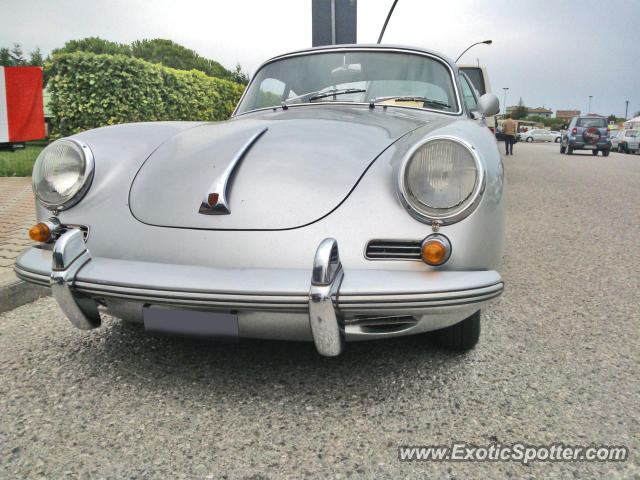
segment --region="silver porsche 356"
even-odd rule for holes
[[[424,49],[378,45],[345,45],[299,51],[270,59],[257,70],[229,121],[137,123],[99,128],[56,141],[42,151],[34,167],[33,180],[39,222],[29,234],[41,243],[23,252],[14,266],[19,278],[50,287],[61,309],[78,329],[98,328],[104,311],[128,321],[143,322],[147,330],[182,335],[245,337],[313,341],[320,355],[335,356],[342,352],[346,341],[376,339],[434,331],[430,336],[446,347],[469,350],[479,339],[481,308],[504,290],[501,276],[495,270],[501,259],[504,232],[503,169],[496,141],[483,119],[498,112],[498,99],[490,93],[478,98],[468,78],[449,59]]]

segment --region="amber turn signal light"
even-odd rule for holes
[[[37,242],[47,242],[51,237],[51,233],[49,227],[44,223],[38,223],[32,227],[29,231],[29,235],[31,239]]]
[[[421,249],[421,256],[424,262],[429,265],[436,266],[441,265],[447,261],[451,252],[450,242],[445,236],[438,234],[427,237],[423,242]]]

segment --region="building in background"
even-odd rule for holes
[[[557,110],[556,113],[556,118],[564,120],[567,123],[569,123],[573,117],[578,116],[582,113],[581,112],[580,110]]]
[[[536,108],[528,109],[528,115],[533,116],[539,116],[545,118],[551,118],[553,112],[550,110],[543,107],[538,107]]]

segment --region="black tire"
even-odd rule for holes
[[[567,152],[566,150],[567,155],[572,155],[573,153],[573,147],[569,146],[567,146]]]
[[[436,344],[449,349],[459,351],[464,351],[472,349],[478,342],[480,334],[480,310],[469,317],[454,325],[432,332],[432,337]]]
[[[561,137],[556,137],[555,142],[556,143],[560,143],[561,139]]]
[[[592,150],[592,155],[597,156],[598,152],[598,150]]]
[[[533,138],[531,137],[527,137],[526,141],[528,142],[526,143],[531,143],[533,142]]]
[[[560,153],[563,154],[566,152],[566,146],[561,145],[560,148]]]
[[[602,153],[603,156],[605,157],[609,156],[610,150],[603,150]]]

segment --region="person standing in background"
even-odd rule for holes
[[[512,119],[510,114],[507,114],[506,119],[503,124],[503,130],[505,137],[505,141],[506,155],[513,154],[513,146],[515,141],[517,126],[516,122]]]

